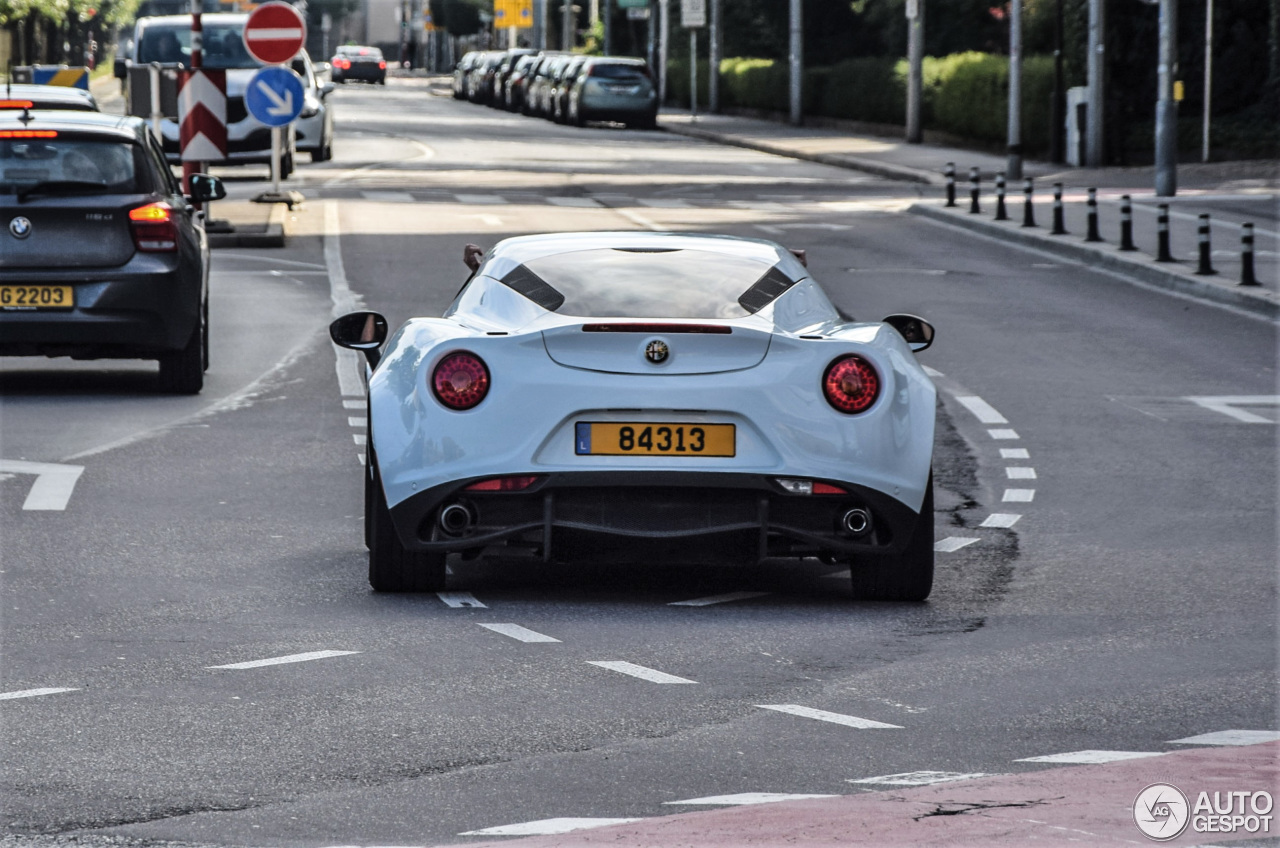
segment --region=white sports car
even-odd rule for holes
[[[377,591],[434,591],[444,588],[446,555],[478,556],[485,551],[560,561],[755,562],[767,557],[816,557],[850,564],[855,598],[922,601],[931,591],[933,572],[932,454],[936,390],[912,353],[930,345],[935,330],[918,316],[894,315],[881,322],[857,322],[841,315],[806,270],[802,255],[766,241],[708,235],[617,232],[537,235],[504,240],[486,254],[468,245],[472,274],[442,318],[411,318],[386,342],[388,322],[374,311],[345,315],[330,325],[334,342],[368,356],[369,431],[365,525],[371,584]]]

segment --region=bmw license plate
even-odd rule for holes
[[[682,423],[576,422],[575,451],[578,455],[644,456],[707,457],[734,457],[736,429],[734,424],[696,424]]]
[[[0,309],[15,310],[48,309],[69,309],[74,307],[74,288],[66,285],[0,285]]]

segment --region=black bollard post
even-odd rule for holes
[[[1087,214],[1087,234],[1085,240],[1087,242],[1099,242],[1103,241],[1099,232],[1098,211],[1096,193],[1096,188],[1088,187]]]
[[[1170,244],[1169,219],[1169,204],[1159,204],[1158,209],[1158,248],[1156,262],[1172,262],[1176,261],[1171,253]]]
[[[956,207],[956,171],[954,162],[947,162],[944,170],[946,197],[945,207]]]
[[[1006,181],[1005,174],[1002,172],[997,174],[995,182],[997,197],[997,204],[995,216],[995,220],[1008,220],[1006,205]]]
[[[1024,179],[1024,202],[1023,227],[1036,227],[1032,198],[1033,194],[1033,179],[1029,177]]]
[[[969,214],[980,214],[979,196],[980,192],[980,179],[979,170],[976,166],[971,168],[969,173],[970,189],[970,205]]]
[[[1137,249],[1133,241],[1132,212],[1131,197],[1123,194],[1121,208],[1121,240],[1119,249],[1123,251],[1133,251]]]
[[[1065,227],[1063,201],[1062,202],[1063,187],[1063,183],[1054,183],[1053,222],[1052,235],[1064,235],[1069,233]]]
[[[1255,276],[1254,259],[1254,223],[1243,223],[1242,228],[1241,277],[1240,286],[1256,286],[1261,285]]]
[[[1211,255],[1210,215],[1202,212],[1199,216],[1198,237],[1199,261],[1196,275],[1216,275],[1217,271],[1212,267]]]

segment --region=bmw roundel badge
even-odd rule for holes
[[[669,356],[669,348],[667,344],[661,340],[654,340],[648,342],[645,349],[645,356],[651,363],[658,364],[664,362]]]
[[[9,230],[12,236],[19,239],[25,239],[32,233],[32,225],[29,219],[23,216],[18,216],[10,220],[9,226]]]

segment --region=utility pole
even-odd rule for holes
[[[667,91],[667,69],[669,54],[670,30],[670,0],[660,0],[659,4],[661,16],[660,27],[659,60],[659,107],[666,103]]]
[[[1054,81],[1051,102],[1051,115],[1050,158],[1053,163],[1065,162],[1065,87],[1064,64],[1064,15],[1063,0],[1056,0],[1054,36]]]
[[[1160,0],[1159,21],[1158,99],[1156,106],[1155,151],[1155,191],[1158,196],[1172,196],[1176,194],[1177,123],[1177,103],[1174,97],[1174,84],[1178,71],[1176,36],[1177,29],[1176,0]]]
[[[1089,34],[1087,64],[1088,90],[1086,140],[1086,164],[1090,167],[1100,167],[1103,163],[1105,58],[1104,54],[1105,34],[1105,9],[1104,0],[1089,0]]]
[[[574,26],[573,5],[572,0],[563,0],[562,40],[562,50],[566,52],[571,51],[574,45]]]
[[[803,32],[802,27],[802,0],[790,0],[789,19],[789,60],[790,82],[790,124],[798,126],[802,123]]]
[[[604,0],[603,5],[603,11],[604,19],[603,32],[604,42],[603,47],[605,56],[612,56],[612,29],[613,7],[613,0]]]
[[[907,91],[906,128],[906,142],[918,145],[922,140],[922,122],[921,118],[924,40],[924,0],[906,0],[906,16],[908,20],[908,51],[909,71]]]
[[[1010,44],[1008,98],[1008,120],[1007,129],[1008,151],[1006,174],[1008,179],[1017,180],[1022,179],[1021,104],[1022,54],[1022,0],[1010,0]]]
[[[1212,74],[1213,24],[1214,0],[1207,0],[1206,6],[1204,78],[1203,108],[1202,149],[1202,162],[1208,162],[1210,158],[1210,134],[1211,112]]]
[[[718,113],[720,108],[719,93],[719,67],[722,57],[722,0],[710,0],[709,33],[709,67],[708,90],[708,108],[710,113]]]

